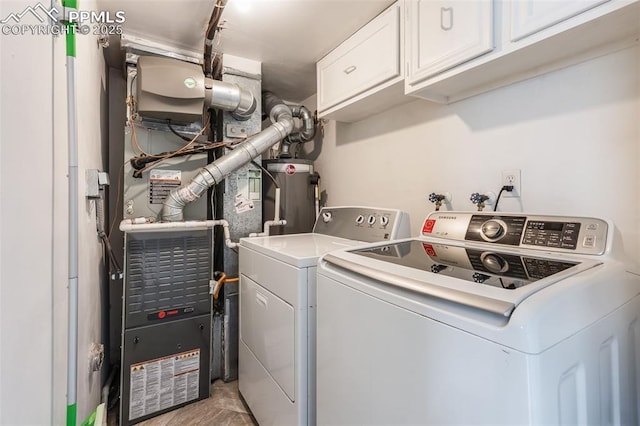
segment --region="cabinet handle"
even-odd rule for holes
[[[445,31],[450,31],[453,27],[453,8],[451,7],[441,7],[441,29]],[[448,21],[445,25],[445,16],[448,16]]]
[[[343,70],[343,71],[345,74],[349,74],[356,70],[357,67],[352,65]]]
[[[269,307],[268,306],[267,298],[261,294],[257,292],[256,293],[256,302],[260,305],[261,305],[265,308]]]

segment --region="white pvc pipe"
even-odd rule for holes
[[[119,228],[122,232],[129,233],[152,232],[168,232],[182,230],[204,230],[219,226],[223,227],[225,241],[225,245],[230,248],[236,248],[239,244],[231,240],[229,224],[225,219],[216,220],[196,221],[172,222],[160,222],[156,223],[142,222],[143,219],[127,219],[120,222]]]
[[[68,215],[69,219],[68,242],[68,337],[67,383],[67,405],[75,410],[77,399],[77,357],[78,335],[78,211],[79,207],[78,198],[78,177],[76,100],[75,57],[67,55],[67,99],[68,143],[68,159],[69,163],[68,170]]]
[[[280,188],[275,188],[275,206],[274,217],[274,221],[279,221],[280,219],[280,208],[281,192]]]
[[[263,232],[259,233],[251,233],[248,237],[256,237],[269,236],[270,227],[277,226],[286,225],[286,220],[280,220],[280,206],[281,198],[280,194],[281,188],[275,188],[274,213],[274,219],[270,221],[265,221],[264,225]]]
[[[283,226],[287,224],[286,220],[274,220],[270,221],[265,221],[264,226],[263,232],[259,233],[253,233],[249,234],[249,237],[258,237],[269,236],[270,234],[270,227],[275,226]]]

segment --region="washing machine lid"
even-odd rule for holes
[[[276,236],[245,238],[240,239],[241,245],[296,267],[303,268],[317,265],[318,258],[329,252],[359,245],[363,245],[362,242],[326,235],[313,233],[306,233],[302,234],[297,234]]]
[[[507,250],[467,243],[458,244],[422,238],[406,240],[328,254],[323,259],[327,262],[357,274],[364,279],[372,279],[381,283],[499,315],[509,317],[515,308],[529,296],[552,284],[602,263],[598,261],[561,255],[550,256],[540,252],[519,249]]]

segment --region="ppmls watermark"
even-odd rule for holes
[[[70,33],[86,35],[91,34],[102,36],[109,35],[122,35],[122,24],[126,21],[125,11],[95,11],[68,9],[64,12],[54,7],[49,8],[38,2],[35,6],[29,6],[20,12],[12,13],[0,20],[0,34],[5,35],[64,35]],[[75,25],[64,25],[71,22]]]

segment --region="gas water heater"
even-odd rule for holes
[[[276,184],[280,189],[280,216],[286,218],[286,225],[273,227],[270,232],[275,235],[302,233],[307,233],[312,231],[316,218],[316,208],[317,188],[319,177],[314,171],[313,162],[309,160],[299,159],[282,159],[263,160],[263,166],[274,178],[275,182],[265,177],[263,181],[263,220],[274,217],[275,203],[275,194]]]

